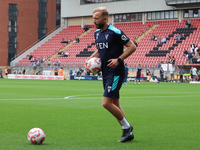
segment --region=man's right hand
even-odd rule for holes
[[[91,72],[87,67],[88,61],[90,58],[90,57],[85,60],[85,65],[84,66],[87,72],[91,73]]]

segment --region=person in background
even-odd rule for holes
[[[161,82],[163,82],[164,71],[162,67],[161,66],[160,73]]]
[[[162,41],[161,39],[161,44],[166,43],[166,37],[163,37]]]
[[[24,76],[26,72],[25,68],[23,68],[22,73]]]
[[[193,82],[193,67],[191,67],[190,72],[191,79]]]
[[[61,67],[58,72],[59,77],[60,76],[63,76],[63,68]]]
[[[38,59],[36,65],[39,66],[40,66],[40,59]]]
[[[155,36],[153,34],[152,37],[150,40],[150,41],[154,40],[153,41],[155,40]]]
[[[161,42],[161,38],[159,37],[157,37],[157,44],[160,44]]]
[[[178,34],[174,40],[180,40],[181,36],[179,32]]]
[[[194,52],[195,46],[196,45],[192,43],[190,46],[190,52],[194,54],[196,54]]]
[[[42,65],[44,61],[43,62],[43,57],[41,55],[40,62]]]
[[[69,73],[70,77],[73,73],[73,72],[71,68],[70,67]]]
[[[55,68],[54,73],[55,76],[58,76],[58,72],[57,68]]]
[[[173,64],[171,68],[170,66],[170,70],[171,82],[175,81],[174,80],[174,76],[173,66]]]
[[[188,54],[188,59],[190,65],[192,63],[192,59],[194,56],[195,55],[191,52],[189,53]]]
[[[146,71],[146,75],[147,77],[151,75],[150,72],[149,68],[147,68]]]
[[[35,60],[32,65],[33,65],[33,70],[36,70],[37,66]]]
[[[172,63],[171,55],[170,57],[169,55],[167,63]]]
[[[127,83],[127,77],[129,73],[128,74],[129,68],[127,64],[128,63],[125,63],[125,75],[124,82],[125,86]]]
[[[172,56],[171,61],[172,65],[176,64],[175,63],[175,59],[174,56]]]
[[[197,70],[194,66],[192,70],[193,81],[196,81],[196,78]]]
[[[18,75],[16,74],[18,74],[18,70],[16,68],[14,71],[14,74]]]
[[[136,72],[135,82],[134,85],[136,85],[137,81],[138,79],[139,81],[138,85],[140,85],[140,78],[142,70],[141,66],[140,65],[139,63],[137,68],[136,69],[137,74]]]
[[[189,28],[190,28],[191,24],[190,20],[188,19],[186,22],[186,27]]]
[[[76,43],[79,43],[80,41],[79,37],[76,38]]]
[[[89,30],[89,25],[84,25],[83,30],[85,30],[85,32]]]
[[[197,73],[197,80],[200,81],[200,69]]]
[[[184,37],[183,34],[180,34],[180,40],[183,40]]]
[[[57,61],[54,65],[59,67],[60,66],[60,62],[58,58]]]
[[[48,65],[49,67],[51,64],[51,60],[49,58]]]
[[[184,50],[184,54],[183,52],[182,56],[188,56],[188,52],[185,48]]]

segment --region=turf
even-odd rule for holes
[[[132,142],[122,143],[116,143],[120,139],[122,133],[121,128],[114,117],[103,108],[101,103],[103,90],[101,81],[65,81],[35,80],[28,80],[0,79],[0,149],[5,150],[35,150],[39,149],[46,150],[120,150],[173,150],[200,150],[200,136],[199,132],[200,126],[200,104],[199,93],[200,85],[192,85],[188,83],[146,83],[142,82],[141,85],[133,85],[133,82],[129,82],[128,85],[123,85],[120,93],[121,97],[120,101],[122,107],[126,114],[127,120],[133,125],[135,138]],[[46,135],[46,139],[42,145],[33,145],[28,142],[27,137],[28,131],[34,127],[38,127],[43,129]]]

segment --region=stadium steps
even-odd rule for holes
[[[138,42],[143,38],[146,36],[144,35],[148,35],[151,31],[152,33],[152,29],[153,30],[158,26],[160,25],[155,24],[157,25],[154,25],[151,27],[144,33],[135,40]]]
[[[81,62],[82,60],[76,57],[77,52],[78,53],[80,53],[81,49],[84,49],[86,46],[88,42],[82,42],[86,40],[88,35],[93,33],[94,28],[91,26],[88,30],[84,32],[79,36],[78,37],[80,41],[79,43],[76,43],[74,39],[70,44],[69,44],[61,50],[58,52],[67,52],[69,53],[68,57],[60,57],[57,52],[57,55],[54,55],[54,57],[52,57],[52,63],[54,63],[58,58],[60,61],[62,66],[63,64],[64,66],[68,65],[70,61],[73,62]],[[91,40],[89,39],[88,39],[89,41]],[[76,54],[74,54],[75,52]]]
[[[68,44],[54,54],[47,60],[44,62],[45,64],[48,63],[48,60],[54,60],[56,58],[57,60],[58,54],[58,53],[63,52],[69,48],[67,47],[70,47],[75,41],[75,39],[73,40]],[[80,39],[94,28],[91,28],[87,31],[80,34],[82,35],[75,37],[77,38],[78,37]]]
[[[72,41],[61,49],[54,54],[47,60],[43,63],[48,63],[48,61],[54,59],[52,58],[57,57],[59,52],[62,52],[70,46],[72,45],[75,40]]]

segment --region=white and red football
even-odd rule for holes
[[[87,69],[89,69],[90,70],[92,74],[96,74],[100,72],[101,70],[101,59],[99,58],[94,57],[88,60]]]
[[[31,129],[28,133],[27,137],[29,142],[33,144],[38,144],[38,145],[43,143],[43,142],[45,139],[45,134],[43,130],[39,128],[35,128]]]

